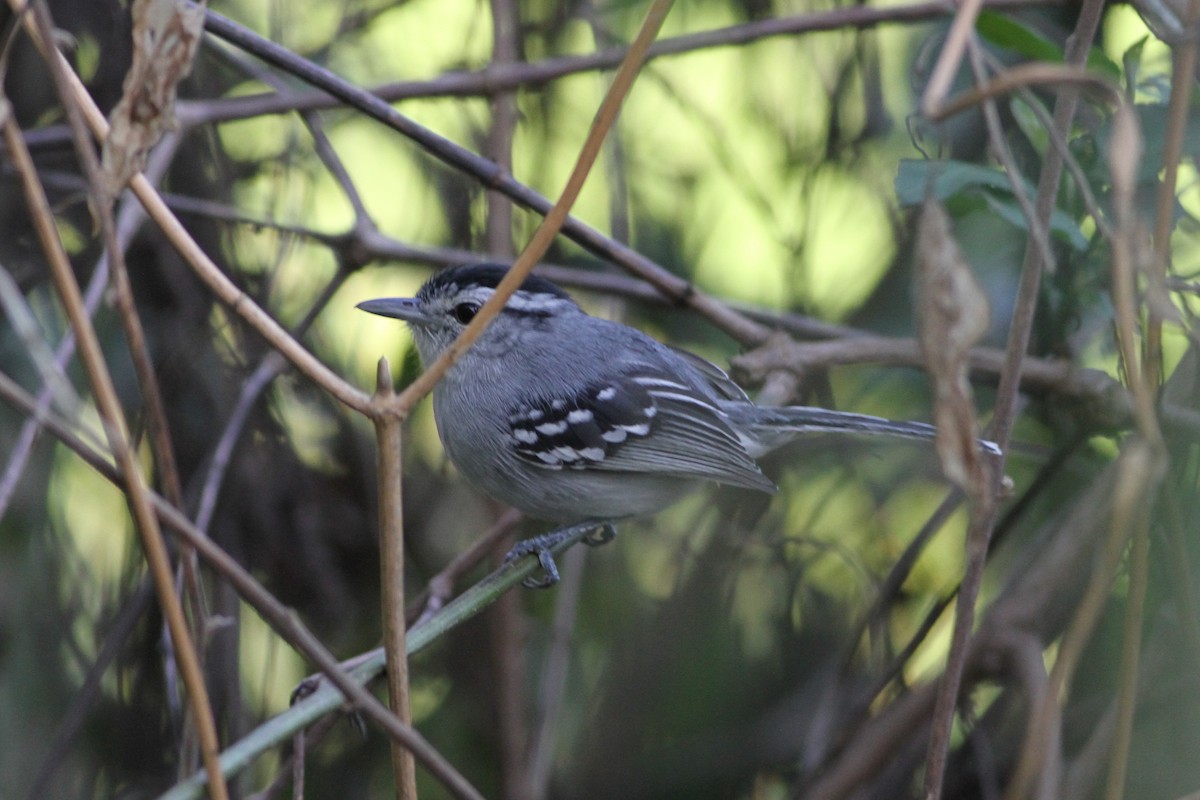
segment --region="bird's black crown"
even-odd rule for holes
[[[423,299],[435,294],[451,291],[457,291],[469,286],[480,286],[494,289],[508,272],[509,266],[496,263],[481,263],[451,267],[434,274],[419,291],[418,296]],[[529,275],[521,285],[520,290],[532,294],[548,294],[572,302],[571,296],[551,281],[536,275]]]

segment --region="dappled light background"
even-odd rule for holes
[[[710,488],[655,518],[623,523],[615,543],[564,558],[566,587],[516,594],[438,641],[411,663],[413,723],[487,798],[778,798],[807,796],[868,722],[944,670],[969,513],[962,503],[931,525],[950,492],[932,445],[828,436],[806,438],[764,459],[778,496]],[[1028,228],[975,108],[938,126],[917,116],[917,102],[946,31],[945,17],[759,38],[655,58],[643,69],[572,214],[710,294],[806,341],[809,318],[835,324],[820,337],[915,336],[913,210],[930,193],[947,206],[961,247],[992,308],[984,345],[997,354],[1008,336]],[[333,370],[370,392],[381,355],[404,386],[420,369],[404,326],[354,309],[365,298],[412,295],[434,268],[478,257],[512,260],[541,219],[523,208],[497,216],[506,199],[354,110],[328,104],[317,112],[266,114],[232,102],[312,90],[220,40],[208,38],[180,95],[180,123],[158,183],[185,226],[223,270]],[[122,494],[48,434],[19,445],[27,415],[0,403],[0,455],[6,463],[0,536],[0,795],[7,797],[155,797],[198,764],[137,538]],[[153,225],[142,223],[126,245],[133,287],[162,387],[188,515],[195,520],[223,433],[247,414],[218,480],[209,533],[344,658],[378,645],[381,627],[373,428],[291,369],[276,367],[256,391],[247,389],[273,349],[204,288]],[[386,87],[402,114],[467,149],[510,164],[514,178],[553,199],[562,188],[612,74],[592,69],[519,81],[514,90],[445,90],[457,73],[493,70],[497,14],[513,19],[510,69],[624,46],[638,30],[644,5],[463,0],[210,1],[210,7],[363,87]],[[1029,356],[1062,368],[1062,382],[1024,386],[1006,470],[1010,480],[979,605],[986,610],[1032,562],[1115,459],[1130,418],[1096,394],[1061,389],[1082,372],[1112,389],[1124,377],[1114,342],[1108,244],[1078,192],[1067,185],[1049,227],[1058,266],[1044,277]],[[1155,519],[1144,667],[1159,688],[1137,711],[1127,797],[1176,797],[1200,787],[1194,596],[1197,518],[1195,425],[1171,441],[1169,521]],[[287,708],[293,688],[312,668],[222,581],[205,571],[205,660],[223,745]],[[444,457],[427,401],[405,425],[405,532],[411,597],[494,523],[504,510],[464,486]],[[0,174],[0,267],[4,273],[0,369],[36,394],[66,327],[8,162]],[[3,87],[28,138],[81,283],[92,279],[101,253],[58,102],[30,41],[15,34]],[[560,236],[545,259],[584,304],[725,366],[745,348],[694,311],[626,290],[625,272]],[[1022,742],[1025,695],[992,663],[975,675],[955,733],[946,797],[985,797],[1006,783]],[[1137,209],[1149,219],[1161,163],[1171,54],[1129,6],[1111,7],[1093,53],[1093,67],[1137,101],[1147,145]],[[934,396],[918,363],[860,356],[843,363],[794,364],[791,401],[927,422]],[[1085,798],[1103,790],[1087,746],[1115,697],[1128,580],[1123,566],[1064,708],[1064,755]],[[308,797],[379,798],[393,792],[386,737],[340,717],[307,752]],[[48,5],[70,37],[69,58],[106,111],[116,100],[129,59],[128,3],[58,0]],[[998,68],[1062,50],[1078,7],[1032,3],[979,32]],[[695,0],[673,8],[660,39],[841,8],[831,3]],[[1050,142],[1029,104],[1052,108],[1052,92],[1001,99],[1004,133],[1031,192]],[[116,313],[103,302],[94,316],[147,472],[157,481],[139,393]],[[1087,100],[1070,145],[1107,216],[1111,186],[1103,156],[1111,109]],[[1171,248],[1181,282],[1200,264],[1196,167],[1185,158]],[[856,797],[916,797],[927,729],[920,728]],[[104,438],[78,362],[68,361],[52,406],[92,443]],[[231,785],[244,797],[277,780],[289,747],[262,756]],[[1190,359],[1187,323],[1164,330],[1166,376]],[[985,425],[994,405],[998,366],[973,372],[976,406]],[[1190,321],[1194,284],[1161,300]],[[1178,381],[1174,401],[1195,413],[1196,384]],[[422,798],[448,796],[428,774],[418,772]],[[1036,648],[1052,666],[1061,623]],[[505,550],[503,545],[459,584],[477,581]],[[1079,592],[1063,594],[1057,615],[1070,618]],[[518,537],[544,532],[544,523],[522,521]],[[508,131],[495,109],[515,100]],[[737,370],[753,393],[765,376]],[[326,143],[346,176],[330,169]]]

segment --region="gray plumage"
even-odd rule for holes
[[[488,495],[536,517],[562,523],[616,519],[653,513],[670,505],[704,480],[773,493],[775,486],[760,470],[754,459],[805,432],[838,430],[929,439],[935,434],[932,427],[810,407],[765,408],[757,406],[719,368],[694,355],[675,350],[628,326],[588,315],[565,292],[545,279],[531,276],[434,390],[434,414],[448,456],[467,480]],[[360,309],[408,321],[423,363],[435,361],[491,295],[507,269],[494,265],[449,268],[433,276],[413,298],[388,298],[360,303]]]

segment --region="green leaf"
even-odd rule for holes
[[[992,11],[983,11],[977,19],[976,30],[986,41],[1032,60],[1062,63],[1065,57],[1062,46],[1033,29],[1028,27],[1009,17]],[[1087,67],[1114,81],[1121,81],[1121,69],[1098,48],[1094,47],[1088,52]]]
[[[1049,148],[1050,138],[1041,120],[1023,97],[1013,96],[1009,102],[1010,110],[1020,129],[1037,153],[1044,156]],[[1036,97],[1032,97],[1033,102],[1041,102]]]
[[[901,206],[914,206],[923,202],[929,192],[939,201],[946,201],[956,196],[969,193],[981,196],[992,211],[1017,228],[1028,232],[1028,224],[1013,195],[1009,178],[999,169],[950,160],[942,161],[902,160],[900,164],[895,183],[897,197]],[[1051,232],[1077,250],[1086,250],[1088,241],[1073,218],[1061,209],[1054,209],[1050,223]],[[1035,188],[1025,179],[1021,178],[1023,188],[1031,199],[1036,196]]]
[[[1144,47],[1149,39],[1148,34],[1139,39],[1122,54],[1122,62],[1124,67],[1125,77],[1124,83],[1128,97],[1135,98],[1140,74]]]
[[[1060,62],[1064,60],[1063,50],[1059,45],[1008,17],[986,9],[979,15],[976,25],[977,32],[987,41],[1034,60]]]
[[[1076,251],[1085,252],[1088,246],[1088,241],[1074,220],[1061,209],[1056,209],[1052,212],[1050,229],[1052,234],[1064,241]],[[1019,229],[1028,232],[1028,221],[1015,200],[1011,196],[1006,199],[990,194],[985,194],[985,199],[989,207],[998,215]]]
[[[924,201],[932,179],[932,193],[935,198],[943,201],[967,188],[982,187],[1003,190],[1009,190],[1008,178],[1000,170],[959,161],[948,160],[936,161],[906,159],[900,162],[895,185],[898,200],[901,206],[915,206]]]

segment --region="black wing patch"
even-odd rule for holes
[[[572,397],[541,398],[512,412],[509,417],[511,443],[518,455],[541,466],[552,468],[588,467],[599,464],[618,446],[630,439],[648,436],[658,410],[647,389],[634,380],[618,379],[592,384]]]
[[[761,472],[718,406],[669,374],[649,371],[616,377],[589,385],[585,390],[570,397],[544,398],[514,410],[509,416],[510,443],[520,458],[547,469],[583,469],[654,473],[704,479],[770,492],[776,488]]]

